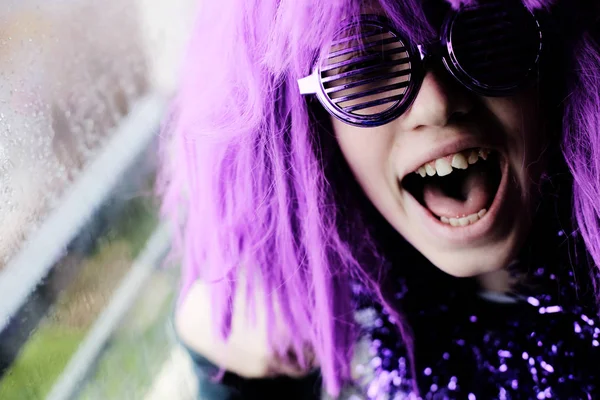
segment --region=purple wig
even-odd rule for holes
[[[328,161],[322,138],[330,136],[326,124],[310,111],[311,104],[299,93],[296,80],[307,75],[320,52],[332,38],[342,19],[355,19],[361,14],[361,0],[223,0],[202,2],[171,116],[164,135],[165,153],[162,174],[163,215],[175,224],[174,253],[183,263],[182,297],[198,278],[211,284],[215,325],[224,340],[230,331],[232,299],[239,276],[245,276],[248,313],[260,306],[266,310],[270,344],[277,353],[285,355],[290,344],[274,334],[279,319],[289,328],[293,348],[301,365],[307,363],[303,350],[309,345],[318,357],[328,392],[336,396],[343,382],[350,378],[350,364],[355,336],[351,283],[352,279],[368,279],[375,283],[384,261],[358,212],[346,211],[341,222],[339,210],[347,207],[334,192],[345,182],[333,182],[325,172]],[[572,75],[565,78],[569,95],[564,102],[563,143],[565,156],[574,178],[575,218],[595,263],[600,266],[600,72],[600,53],[597,32],[585,31],[571,34],[569,47],[577,57],[570,61]],[[377,0],[397,28],[416,41],[428,40],[437,33],[426,21],[420,0]],[[552,5],[560,0],[523,0],[530,9],[552,10]],[[447,0],[454,7],[472,1]],[[409,336],[401,324],[401,331],[410,348]],[[256,304],[256,298],[264,298],[264,304]],[[258,290],[265,296],[255,296]]]

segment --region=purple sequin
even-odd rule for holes
[[[420,399],[466,399],[471,400],[491,398],[513,400],[522,398],[541,399],[600,398],[600,333],[594,311],[580,306],[580,293],[589,293],[575,290],[575,277],[581,282],[583,273],[575,274],[573,268],[551,271],[541,267],[530,270],[537,280],[535,285],[519,287],[518,305],[492,305],[477,297],[455,304],[463,293],[449,295],[445,301],[427,303],[433,294],[424,289],[419,300],[411,303],[415,309],[409,319],[410,325],[422,323],[425,328],[414,332],[422,346],[415,351],[415,358],[421,361],[417,366],[416,377],[412,376],[412,361],[403,344],[399,342],[396,321],[379,306],[375,307],[377,315],[375,326],[365,326],[365,333],[371,340],[369,360],[355,367],[356,372],[365,377],[361,387],[368,400],[409,398]],[[412,392],[414,377],[420,389],[419,398]],[[402,288],[402,295],[394,298],[403,299],[411,293]],[[516,312],[501,313],[510,307]]]

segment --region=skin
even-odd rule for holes
[[[208,285],[198,281],[192,286],[185,299],[177,310],[175,318],[175,328],[179,337],[188,347],[201,354],[211,362],[222,367],[227,370],[247,378],[258,378],[282,375],[297,377],[305,375],[307,370],[279,358],[270,348],[267,339],[266,316],[263,308],[257,306],[255,320],[251,320],[245,311],[245,301],[246,297],[244,279],[241,275],[233,306],[231,333],[226,343],[219,339],[215,333],[211,317],[210,295]],[[288,333],[282,321],[279,317],[279,338],[285,338]],[[261,290],[257,288],[257,302],[262,302]],[[316,361],[307,353],[307,358],[312,361],[312,366],[316,366]]]
[[[446,72],[440,68],[428,71],[413,105],[397,119],[381,127],[363,128],[352,126],[332,117],[333,128],[340,147],[354,175],[369,199],[392,226],[433,264],[447,273],[456,276],[481,276],[484,286],[503,291],[507,285],[496,281],[506,276],[497,272],[506,266],[515,257],[529,229],[529,214],[535,198],[529,194],[534,193],[542,165],[540,156],[544,139],[536,88],[532,88],[512,97],[490,98],[476,96],[453,80]],[[463,244],[449,243],[425,229],[407,202],[409,194],[399,183],[412,165],[407,165],[407,159],[415,159],[415,154],[425,154],[440,143],[457,140],[466,137],[474,137],[497,146],[509,163],[509,183],[506,206],[494,221],[494,226],[483,236]],[[490,280],[489,274],[496,278]]]

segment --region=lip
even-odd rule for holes
[[[440,145],[433,148],[427,152],[421,154],[413,160],[409,160],[406,164],[406,169],[399,171],[400,183],[407,175],[416,171],[422,166],[427,163],[440,158],[472,148],[483,148],[493,150],[500,152],[500,148],[497,146],[473,137],[468,137],[457,140],[454,140]]]
[[[509,164],[505,154],[500,154],[500,165],[502,172],[502,177],[493,201],[486,214],[482,218],[472,225],[454,227],[443,223],[430,212],[427,208],[423,206],[407,191],[403,190],[407,208],[407,212],[415,216],[420,220],[427,231],[433,236],[443,240],[447,243],[453,245],[461,245],[472,244],[480,240],[484,240],[497,224],[500,215],[508,196],[509,168]]]

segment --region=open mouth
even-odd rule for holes
[[[483,148],[472,148],[431,161],[425,164],[413,173],[409,174],[402,179],[401,184],[415,199],[442,223],[456,227],[474,224],[486,214],[495,199],[502,178],[501,157],[498,152]]]

